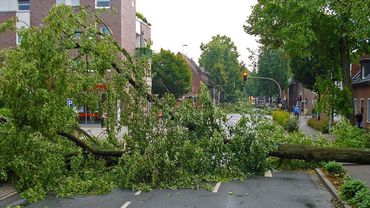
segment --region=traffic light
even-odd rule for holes
[[[246,81],[248,76],[248,72],[243,72],[243,80]]]

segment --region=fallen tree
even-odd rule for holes
[[[269,153],[269,156],[278,157],[282,159],[299,159],[309,161],[330,161],[345,162],[363,164],[370,164],[370,149],[339,148],[331,147],[322,147],[306,145],[298,144],[279,144],[277,149]],[[82,148],[85,152],[101,157],[120,157],[124,154],[124,150],[109,151],[101,150],[97,150],[90,147],[83,141],[73,135],[64,132],[60,132],[59,135],[64,137],[73,142],[78,146]],[[81,128],[79,131],[83,131]]]
[[[329,161],[346,162],[364,164],[370,164],[370,149],[362,149],[346,148],[324,147],[311,146],[307,145],[293,144],[279,144],[277,150],[269,153],[269,156],[279,157],[285,159],[298,159],[310,161]]]

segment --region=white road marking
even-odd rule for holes
[[[212,191],[213,193],[217,193],[219,188],[220,188],[221,184],[221,182],[218,182],[215,186]]]
[[[138,191],[133,195],[137,195],[136,196],[141,194],[142,191]]]
[[[127,208],[131,203],[131,201],[129,201],[127,202],[120,207],[122,208]]]
[[[272,177],[272,173],[270,170],[268,171],[265,172],[265,177]]]

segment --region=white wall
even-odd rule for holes
[[[0,12],[6,12],[17,11],[17,7],[18,5],[17,0],[0,0]]]
[[[30,12],[28,11],[24,12],[18,12],[16,13],[16,17],[17,17],[19,21],[17,23],[17,28],[19,29],[23,27],[28,28],[30,24]]]

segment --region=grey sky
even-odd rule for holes
[[[231,37],[238,49],[241,56],[239,59],[249,64],[247,47],[255,49],[259,46],[254,37],[248,35],[244,32],[242,27],[251,11],[251,6],[256,4],[257,0],[136,0],[137,4],[137,11],[142,12],[152,25],[153,50],[158,50],[161,48],[168,49],[174,52],[183,52],[197,61],[201,53],[200,48],[200,44],[209,42],[213,36],[219,34]],[[184,43],[189,46],[183,47]]]

